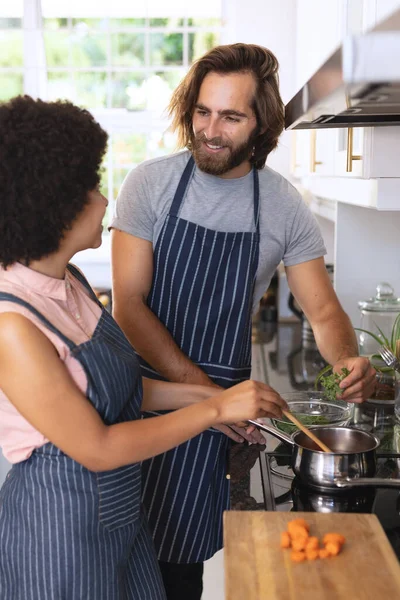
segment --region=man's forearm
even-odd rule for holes
[[[349,318],[345,312],[341,311],[333,316],[315,324],[312,324],[314,334],[318,348],[324,358],[329,364],[334,365],[340,360],[350,357],[359,356],[357,339],[353,327]]]
[[[213,385],[211,379],[182,352],[166,328],[148,307],[141,301],[134,301],[127,307],[118,307],[117,303],[114,309],[114,317],[135,349],[154,369],[168,380],[172,382],[206,385]]]

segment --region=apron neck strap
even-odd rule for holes
[[[171,216],[178,217],[180,207],[195,166],[195,162],[193,156],[191,156],[183,172],[173,199],[169,213]],[[254,220],[256,232],[259,233],[259,217],[260,213],[259,190],[259,181],[258,170],[253,166],[253,190],[254,200],[253,204],[254,210]]]
[[[258,170],[253,166],[253,195],[254,219],[256,232],[259,233],[259,223],[260,212],[259,189],[259,181]]]
[[[185,168],[179,183],[173,199],[170,211],[169,211],[171,216],[178,217],[179,210],[183,199],[185,194],[186,189],[193,172],[195,164],[193,156],[191,156]]]

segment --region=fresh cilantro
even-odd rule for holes
[[[339,386],[340,382],[351,373],[347,368],[343,367],[340,373],[332,372],[329,376],[323,373],[317,378],[316,383],[320,382],[323,389],[326,399],[332,401],[336,400],[337,396],[342,394],[343,390]]]

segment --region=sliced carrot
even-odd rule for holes
[[[289,548],[291,545],[291,539],[289,533],[286,531],[281,533],[281,541],[280,546],[281,544],[281,548]]]
[[[309,526],[307,522],[302,518],[297,518],[299,519],[295,519],[288,522],[288,530],[290,531],[290,527],[289,526],[293,526],[293,525],[297,526],[298,525],[305,528],[308,532],[309,530]]]
[[[307,543],[307,539],[309,538],[299,537],[298,538],[294,538],[292,541],[292,547],[294,551],[301,551],[306,549]]]
[[[288,527],[288,531],[290,534],[292,539],[301,538],[308,538],[308,530],[302,526],[298,524],[290,524],[289,522]]]
[[[314,550],[319,549],[319,541],[317,537],[315,536],[310,536],[307,541],[306,548],[306,550]]]
[[[325,548],[323,548],[319,550],[319,556],[321,559],[328,558],[330,555],[329,551]]]
[[[306,561],[306,556],[304,552],[298,551],[292,551],[291,554],[291,560],[295,562],[303,562],[305,559]]]
[[[324,535],[323,539],[323,543],[326,544],[330,542],[337,543],[341,544],[342,546],[345,542],[345,537],[341,534],[331,532],[333,533],[328,533]]]
[[[305,552],[307,560],[315,560],[319,557],[319,553],[318,549],[306,549],[306,552]]]
[[[326,550],[328,551],[330,555],[335,556],[339,554],[341,547],[341,546],[339,543],[335,542],[328,542],[325,546]]]

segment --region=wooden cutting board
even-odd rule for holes
[[[369,600],[400,599],[400,564],[376,516],[369,514],[277,512],[226,511],[224,515],[224,548],[226,600]],[[304,517],[310,526],[310,534],[317,536],[321,541],[324,534],[330,532],[342,533],[347,539],[339,556],[294,564],[290,558],[290,550],[280,549],[280,534],[287,529],[288,520]]]

